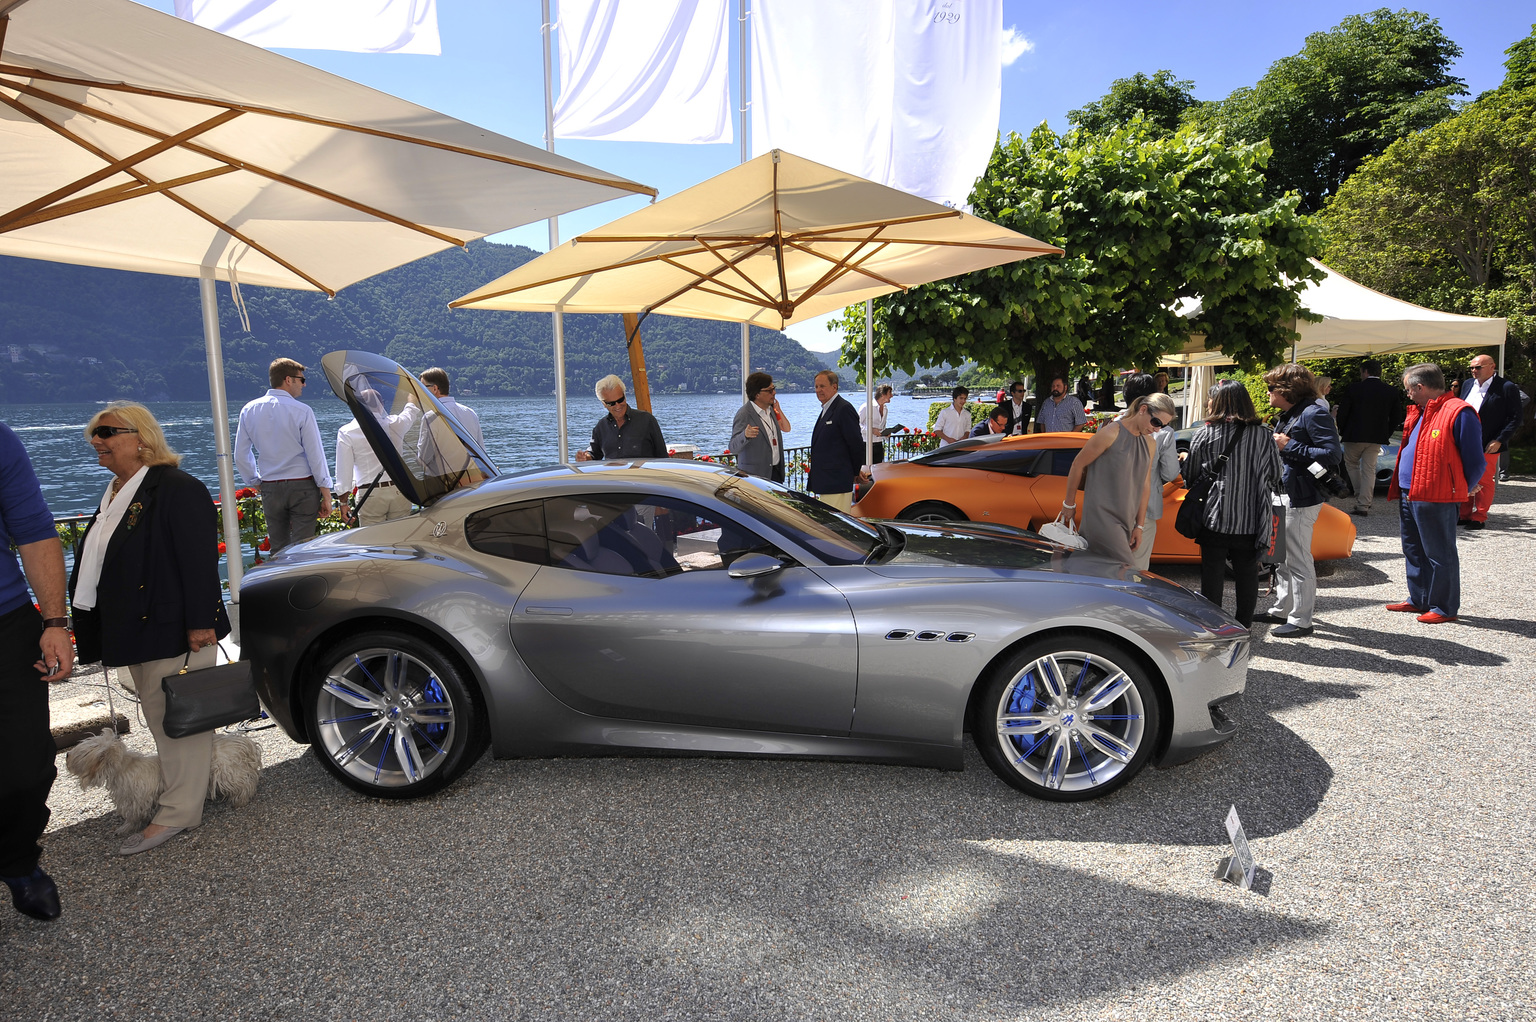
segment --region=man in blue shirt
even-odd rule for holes
[[[332,511],[332,479],[313,410],[299,400],[307,381],[303,364],[282,357],[272,362],[268,372],[271,387],[264,396],[250,402],[241,410],[234,453],[236,467],[247,482],[259,488],[273,552],[315,536],[318,517],[329,517]]]
[[[1051,378],[1049,398],[1043,402],[1036,416],[1035,432],[1077,432],[1087,421],[1087,415],[1082,405],[1074,395],[1068,394],[1065,378],[1059,375]]]
[[[10,889],[16,910],[39,920],[57,919],[60,910],[57,887],[39,865],[41,849],[37,843],[49,818],[47,800],[55,775],[55,746],[50,729],[46,682],[62,681],[71,674],[74,657],[65,610],[66,579],[61,544],[26,450],[9,427],[0,423],[0,549],[9,550],[13,542],[20,556],[0,555],[0,876]],[[29,582],[38,604],[27,591]]]

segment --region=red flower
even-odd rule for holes
[[[247,487],[236,490],[235,499],[245,499],[258,496],[257,491],[253,488]]]
[[[245,516],[243,509],[237,508],[237,521],[243,521]]]
[[[221,541],[218,544],[218,551],[221,555],[226,553],[226,546],[225,542]]]
[[[263,537],[258,544],[258,549],[262,551],[270,551],[270,537]]]

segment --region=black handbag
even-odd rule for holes
[[[244,660],[198,669],[189,669],[190,650],[180,671],[162,678],[161,684],[165,697],[164,732],[170,737],[179,739],[260,716],[261,708],[252,677],[250,662]]]
[[[1224,470],[1231,454],[1247,425],[1244,421],[1239,426],[1226,448],[1216,461],[1213,471],[1201,475],[1192,487],[1188,487],[1175,519],[1175,528],[1178,533],[1192,540],[1197,540],[1205,530],[1206,507],[1210,492]]]
[[[1347,498],[1355,495],[1353,486],[1347,475],[1334,468],[1325,466],[1314,460],[1307,467],[1308,472],[1312,475],[1318,488],[1334,498]]]

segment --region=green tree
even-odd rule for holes
[[[1274,149],[1267,174],[1275,195],[1294,190],[1302,196],[1302,210],[1316,212],[1365,159],[1383,152],[1391,142],[1444,120],[1453,114],[1452,97],[1465,94],[1464,83],[1448,71],[1462,50],[1443,33],[1437,20],[1419,12],[1382,10],[1350,16],[1328,32],[1309,34],[1300,53],[1277,60],[1254,87],[1235,90],[1226,100],[1190,109],[1185,120],[1199,125],[1224,127],[1232,137],[1253,141],[1268,139]]]
[[[1516,42],[1504,51],[1508,58],[1504,63],[1506,74],[1503,84],[1506,89],[1519,90],[1536,86],[1536,24],[1533,24],[1531,34]]]
[[[1321,277],[1306,259],[1321,250],[1319,232],[1296,211],[1297,197],[1267,198],[1262,170],[1267,144],[1228,144],[1219,133],[1155,137],[1138,121],[1101,136],[1078,130],[1059,137],[1042,124],[1026,140],[1015,133],[1000,141],[970,197],[976,215],[1066,249],[1065,257],[1040,257],[967,274],[875,299],[876,371],[970,362],[1008,377],[1096,366],[1108,369],[1153,365],[1164,352],[1182,345],[1192,331],[1203,332],[1243,365],[1270,362],[1289,341],[1300,281]],[[863,361],[863,307],[844,313],[844,365]],[[1195,320],[1184,320],[1172,308],[1180,298],[1200,298],[1204,312]]]
[[[1163,69],[1149,77],[1141,72],[1112,82],[1109,92],[1100,99],[1068,113],[1070,123],[1092,133],[1103,134],[1130,123],[1140,114],[1148,123],[1149,127],[1166,134],[1177,132],[1183,112],[1197,104],[1191,93],[1194,81],[1175,79],[1172,71]]]

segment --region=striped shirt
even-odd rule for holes
[[[1246,424],[1224,469],[1211,489],[1206,508],[1206,526],[1214,532],[1236,535],[1254,535],[1267,526],[1272,494],[1283,491],[1282,466],[1271,429],[1261,424]],[[1220,456],[1225,451],[1240,423],[1206,423],[1193,437],[1184,466],[1185,485],[1191,488],[1202,475],[1216,471]]]

